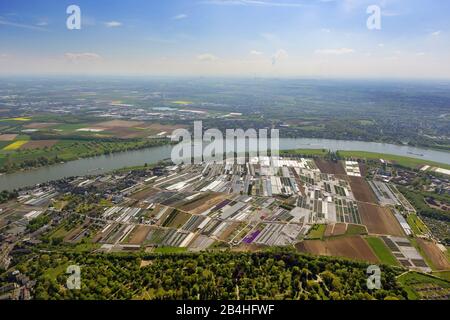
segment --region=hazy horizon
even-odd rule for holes
[[[0,75],[99,75],[196,77],[200,76],[285,78],[415,78],[450,79],[450,23],[446,13],[450,11],[450,2],[438,0],[432,2],[421,0],[296,0],[237,0],[109,1],[60,1],[40,0],[32,2],[20,0],[0,3],[0,33],[2,40],[0,51]],[[70,14],[66,13],[67,7],[74,4],[81,9],[81,30],[69,30],[65,24]],[[377,5],[381,11],[380,29],[370,30],[365,23],[371,15],[366,12],[371,5]]]

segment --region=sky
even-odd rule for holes
[[[0,0],[0,75],[69,75],[73,74],[102,75],[287,77],[450,78],[450,1],[446,0],[123,0]],[[81,11],[81,30],[69,30],[65,24],[70,15],[66,13],[68,5],[78,5]],[[381,9],[380,29],[369,29],[367,7],[375,5]]]

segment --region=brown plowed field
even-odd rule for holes
[[[237,228],[238,228],[240,224],[238,223],[232,223],[221,233],[219,239],[223,241],[228,240],[232,240],[227,238],[230,237],[236,229]]]
[[[366,203],[358,202],[358,208],[363,224],[367,227],[369,234],[376,234],[398,236],[405,236],[403,230],[397,220],[392,213],[390,209],[376,205]]]
[[[17,136],[17,134],[0,134],[0,141],[13,141]]]
[[[327,227],[325,231],[324,236],[327,237],[343,235],[346,233],[347,225],[344,223],[339,223],[335,224],[327,225]]]
[[[372,203],[377,203],[375,195],[368,184],[364,178],[358,177],[348,176],[351,188],[356,200],[358,201]]]
[[[356,236],[352,237],[342,237],[323,240],[306,240],[301,242],[296,245],[298,251],[318,255],[344,257],[357,260],[368,261],[374,263],[378,263],[379,261],[375,254],[367,243],[362,237]]]
[[[178,211],[169,215],[168,215],[162,224],[163,226],[171,228],[180,228],[188,221],[191,216],[190,214]]]
[[[367,173],[367,165],[363,163],[359,163],[359,167],[360,171],[362,177],[365,177]]]
[[[333,235],[336,236],[345,234],[347,229],[347,225],[344,223],[339,223],[334,226]]]
[[[37,149],[41,149],[47,147],[49,148],[56,144],[59,141],[55,140],[37,140],[33,141],[30,141],[23,145],[20,149],[22,150]]]
[[[205,196],[202,195],[197,198],[193,199],[193,201],[189,203],[182,205],[181,210],[189,212],[193,214],[200,214],[209,209],[215,206],[221,202],[226,198],[224,194],[218,193],[211,193]]]
[[[147,236],[151,229],[151,227],[149,226],[139,226],[135,227],[130,236],[128,241],[126,242],[129,244],[136,244],[134,245],[140,244],[145,240]]]
[[[147,188],[147,189],[142,190],[132,195],[131,198],[138,200],[144,200],[157,193],[159,190],[151,188]]]
[[[314,160],[317,166],[322,173],[333,174],[338,174],[345,175],[346,173],[344,168],[341,164],[340,162],[334,162],[321,159],[316,159]]]
[[[450,270],[450,264],[445,254],[439,249],[435,243],[418,238],[417,241],[420,247],[424,252],[436,269],[441,271],[444,270]]]

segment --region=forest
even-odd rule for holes
[[[395,279],[404,269],[382,266],[381,279],[382,289],[369,291],[366,284],[368,276],[366,263],[334,258],[302,255],[290,249],[272,249],[268,251],[249,253],[218,252],[163,254],[147,253],[95,254],[84,254],[76,252],[40,253],[32,259],[25,258],[17,265],[17,269],[36,280],[35,293],[36,299],[93,299],[97,300],[110,299],[170,299],[197,299],[208,300],[263,299],[329,300],[352,299],[364,300],[373,299],[406,299],[407,293]],[[81,290],[66,290],[66,284],[69,274],[64,273],[69,265],[78,265],[81,269]]]

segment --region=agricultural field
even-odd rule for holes
[[[426,226],[416,214],[409,214],[407,217],[407,221],[412,230],[415,235],[419,235],[418,236],[427,234],[429,231],[428,227]]]
[[[348,224],[346,232],[345,234],[350,236],[355,235],[364,235],[368,233],[367,230],[367,228],[363,225]]]
[[[337,175],[337,174],[341,175],[345,175],[346,173],[345,169],[344,168],[340,162],[336,162],[320,159],[315,159],[315,162],[320,171],[320,172],[324,173]]]
[[[444,168],[445,169],[450,169],[450,165],[448,165],[431,161],[413,158],[401,156],[392,155],[388,154],[375,153],[359,151],[338,151],[339,155],[344,158],[359,159],[367,159],[380,161],[382,159],[401,166],[412,169],[418,169],[426,165]]]
[[[449,300],[450,296],[450,282],[448,281],[424,274],[415,272],[409,272],[398,277],[399,283],[403,285],[408,294],[408,299],[431,300]]]
[[[370,187],[364,178],[359,177],[349,176],[348,179],[354,195],[356,200],[361,202],[370,203],[376,204],[377,202],[375,195]]]
[[[369,234],[390,235],[399,236],[403,236],[404,232],[400,225],[394,216],[389,208],[383,207],[373,204],[359,202],[358,205],[359,211],[361,216],[362,222],[367,228]]]
[[[115,141],[87,140],[29,140],[29,138],[25,140],[17,140],[5,146],[0,152],[0,171],[7,172],[11,172],[20,169],[24,169],[53,164],[63,161],[69,161],[81,158],[95,156],[128,150],[139,149],[159,145],[165,142],[154,140],[149,140],[135,141],[131,140]]]
[[[314,225],[310,230],[307,236],[308,239],[323,239],[324,236],[326,232],[327,229],[328,231],[328,226],[326,225],[320,224],[316,224],[318,225]]]
[[[324,237],[341,236],[346,234],[347,228],[347,224],[343,223],[338,223],[336,224],[328,224],[326,227],[326,229],[323,235]]]
[[[55,145],[58,141],[59,140],[35,140],[33,141],[29,141],[20,148],[22,150],[35,149],[50,148]]]
[[[9,172],[52,164],[62,161],[67,161],[104,154],[144,148],[162,144],[168,143],[167,137],[176,129],[184,127],[180,124],[162,123],[151,121],[114,120],[105,121],[89,119],[62,117],[58,122],[54,117],[49,118],[36,116],[32,118],[24,117],[2,119],[6,128],[0,130],[0,171]]]
[[[0,134],[0,141],[2,142],[6,142],[15,140],[18,135],[19,134]]]
[[[403,266],[415,270],[419,270],[423,272],[431,272],[432,270],[429,265],[425,260],[423,255],[416,248],[414,240],[409,238],[388,236],[382,236],[381,238],[385,244],[401,264]]]
[[[292,156],[311,157],[317,156],[321,157],[326,156],[328,152],[326,149],[294,149],[292,150],[280,150],[280,155],[285,156]]]
[[[44,233],[46,241],[43,245],[58,244],[74,252],[93,250],[104,253],[183,253],[207,251],[260,252],[275,247],[288,247],[309,255],[339,257],[360,262],[400,267],[402,271],[413,270],[424,272],[438,271],[444,276],[448,270],[442,255],[437,256],[436,248],[420,242],[412,236],[407,236],[393,212],[405,215],[405,210],[399,203],[396,208],[361,201],[375,195],[367,182],[361,177],[321,172],[319,166],[312,159],[300,158],[284,158],[276,162],[270,157],[254,157],[248,164],[228,163],[213,163],[169,165],[124,170],[86,177],[70,178],[46,191],[37,189],[31,195],[25,194],[22,203],[32,207],[21,208],[21,213],[17,212],[17,222],[25,215],[34,215],[43,210],[36,205],[52,204],[52,213],[43,213],[44,220],[33,222],[31,227],[38,231],[54,215],[61,215],[70,210],[80,217],[75,221],[70,221],[66,218]],[[365,185],[364,192],[354,190]],[[69,197],[67,190],[76,191]],[[58,146],[59,142],[49,149]]]
[[[305,240],[298,243],[296,247],[299,252],[308,253],[316,255],[333,256],[344,257],[357,260],[368,261],[374,263],[380,262],[378,258],[365,240],[365,239],[359,236],[352,236],[350,237],[342,237],[326,239],[324,241],[316,240]]]
[[[25,140],[20,140],[12,143],[3,148],[4,151],[12,151],[20,149],[26,144],[29,142]]]
[[[395,257],[383,241],[383,240],[377,237],[366,237],[365,239],[366,241],[370,246],[380,261],[380,262],[385,264],[397,266],[400,265],[399,263]]]
[[[151,229],[151,227],[150,226],[146,226],[140,225],[141,226],[136,226],[127,238],[126,243],[131,244],[139,245],[143,243],[146,239]]]
[[[418,238],[417,237],[416,241],[420,249],[424,254],[424,255],[429,262],[432,268],[437,271],[450,271],[450,263],[449,258],[446,247],[440,248],[433,242]]]

